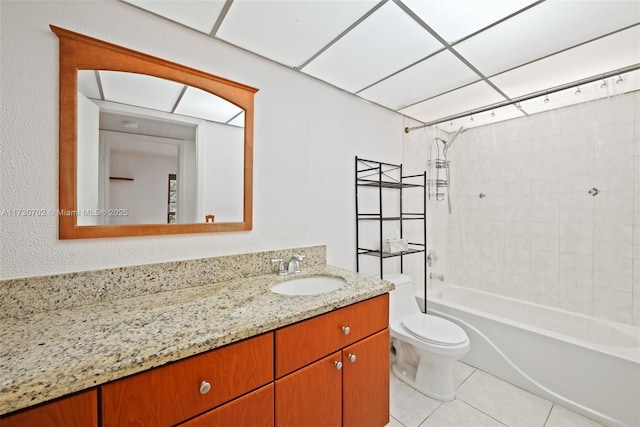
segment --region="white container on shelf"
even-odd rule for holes
[[[384,239],[382,246],[382,252],[387,253],[396,253],[406,251],[408,250],[408,243],[407,239],[402,239],[398,238],[396,239]]]

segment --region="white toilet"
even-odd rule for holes
[[[390,291],[390,332],[392,345],[395,350],[395,361],[392,365],[392,372],[398,378],[429,397],[442,401],[449,401],[455,399],[455,387],[453,377],[453,364],[470,350],[470,342],[463,328],[448,320],[437,316],[422,313],[417,303],[410,278],[402,274],[385,274],[384,279],[395,283],[395,290]]]

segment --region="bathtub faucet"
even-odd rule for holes
[[[435,274],[432,271],[429,275],[429,278],[432,279],[438,280],[443,282],[444,280],[444,274],[439,274],[441,275]]]

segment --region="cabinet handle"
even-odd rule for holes
[[[341,331],[342,329],[343,334],[348,335],[350,332],[350,327],[346,326],[342,326]]]
[[[356,361],[356,355],[354,354],[348,354],[348,356],[347,357],[350,362],[352,362],[352,363]]]
[[[342,362],[338,361],[334,361],[334,364],[337,370],[341,370],[343,366]]]
[[[211,385],[210,383],[206,381],[202,381],[199,388],[200,394],[207,394],[210,390],[211,389]]]

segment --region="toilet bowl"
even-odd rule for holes
[[[396,289],[390,292],[390,327],[391,343],[396,355],[391,370],[396,377],[429,397],[442,401],[449,401],[455,399],[455,387],[453,377],[453,364],[470,350],[470,342],[465,332],[461,327],[446,319],[421,312],[417,303],[410,278],[402,274],[386,274],[383,278],[394,283]]]

